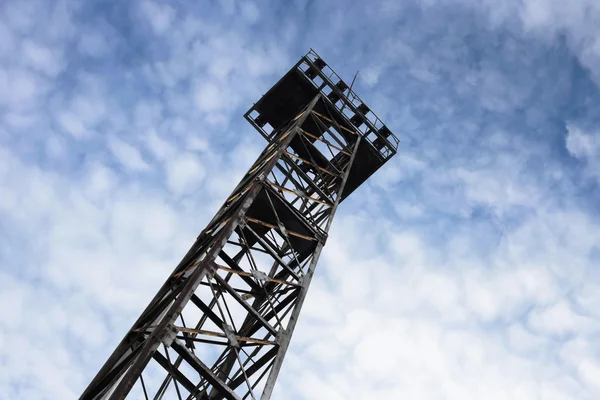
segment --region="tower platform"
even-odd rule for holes
[[[313,49],[304,56],[256,103],[243,115],[269,143],[287,122],[295,116],[318,94],[322,95],[316,105],[312,117],[305,122],[308,132],[323,132],[323,128],[335,130],[337,134],[346,137],[355,133],[362,136],[356,159],[349,176],[341,199],[345,198],[366,180],[397,152],[399,140],[377,116],[325,62]],[[297,140],[291,144],[294,150],[303,153],[310,152],[318,155],[322,153],[306,149]],[[334,165],[341,156],[340,154],[318,161],[325,167],[329,162]],[[310,123],[321,126],[311,129]],[[315,137],[313,144],[319,140]]]

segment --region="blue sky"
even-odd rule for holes
[[[340,207],[281,374],[275,399],[596,399],[600,397],[600,290],[599,257],[600,105],[600,5],[592,0],[416,1],[291,1],[287,2],[217,1],[49,1],[7,0],[0,5],[0,379],[0,398],[39,399],[76,398],[265,144],[241,116],[311,46],[348,82],[359,69],[355,90],[402,140],[397,156]]]

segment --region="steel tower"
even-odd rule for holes
[[[396,153],[398,139],[320,57],[312,49],[244,115],[269,143],[214,217],[85,390],[80,399],[250,399],[269,399],[271,395],[317,263],[338,205]]]

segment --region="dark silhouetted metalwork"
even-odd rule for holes
[[[245,118],[269,141],[267,146],[173,272],[83,393],[81,399],[123,399],[127,397],[146,399],[269,399],[271,395],[321,251],[338,204],[395,154],[399,141],[390,131],[312,49],[246,113]]]

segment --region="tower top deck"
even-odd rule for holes
[[[272,141],[283,125],[296,115],[317,95],[321,93],[321,98],[314,111],[320,118],[320,123],[324,122],[343,135],[349,132],[354,132],[362,137],[355,164],[350,174],[349,180],[343,198],[352,192],[396,153],[399,140],[379,118],[312,48],[256,103],[246,112],[245,117],[266,140]]]

